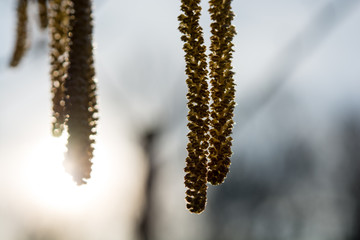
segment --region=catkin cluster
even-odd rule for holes
[[[97,104],[95,75],[92,40],[92,0],[37,0],[41,28],[46,28],[49,24],[50,32],[51,86],[53,109],[53,122],[52,132],[54,136],[60,136],[66,126],[69,134],[66,157],[64,164],[65,170],[72,175],[75,182],[80,185],[86,183],[85,179],[90,179],[93,154],[94,135],[96,134],[97,116],[98,115]],[[17,66],[24,53],[26,48],[27,26],[27,10],[28,0],[18,0],[17,16],[18,20],[16,45],[11,62],[11,66]]]
[[[93,57],[92,34],[92,17],[91,0],[74,0],[72,3],[72,10],[70,14],[70,25],[69,58],[69,64],[67,72],[67,76],[64,84],[65,88],[65,107],[67,115],[67,124],[69,136],[68,138],[66,158],[64,164],[66,170],[72,175],[74,180],[79,184],[86,183],[84,179],[90,178],[91,166],[92,166],[93,148],[95,130],[97,118],[96,93],[96,85],[94,79],[95,74]]]
[[[201,9],[199,0],[182,0],[181,8],[182,14],[177,18],[180,22],[179,29],[182,34],[181,40],[184,41],[184,45],[188,91],[187,95],[189,112],[188,114],[189,142],[187,146],[188,155],[186,159],[185,178],[187,208],[194,213],[200,213],[204,210],[206,203],[207,182],[217,185],[223,182],[229,170],[230,163],[232,134],[235,90],[231,62],[233,47],[232,40],[235,34],[235,28],[230,24],[234,16],[231,10],[231,0],[210,0],[210,14],[212,21],[211,28],[210,65],[210,78],[211,88],[209,94],[208,85],[208,75],[205,48],[202,29],[199,23]],[[209,112],[210,96],[212,101]]]

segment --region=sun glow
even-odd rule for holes
[[[24,178],[27,195],[35,202],[46,208],[50,208],[56,211],[79,211],[93,204],[104,189],[104,181],[106,181],[106,169],[93,165],[92,177],[86,185],[77,186],[70,175],[64,171],[63,163],[67,136],[65,135],[59,138],[50,137],[44,140],[34,148],[24,168]],[[95,157],[92,162],[97,162]],[[94,155],[100,152],[97,150]]]

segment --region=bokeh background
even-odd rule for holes
[[[177,17],[180,13],[180,1],[170,0],[94,0],[94,40],[100,117],[92,177],[86,186],[77,187],[63,169],[62,165],[66,136],[56,139],[51,136],[51,103],[48,48],[48,32],[40,31],[35,0],[29,8],[29,49],[18,68],[10,68],[9,63],[15,39],[16,15],[16,0],[0,0],[0,240],[166,240],[360,240],[360,0],[354,0],[234,0],[232,4],[236,16],[234,21],[237,31],[233,61],[237,88],[232,165],[225,183],[218,187],[209,186],[207,210],[200,215],[190,214],[185,207],[183,180],[187,138],[185,67]],[[209,18],[207,2],[203,1],[202,25],[207,46],[209,46]]]

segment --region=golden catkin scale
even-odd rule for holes
[[[199,24],[200,13],[201,11],[200,0],[182,0],[181,9],[183,13],[178,18],[180,22],[179,30],[183,34],[181,40],[185,42],[183,48],[185,52],[186,69],[188,90],[187,94],[189,111],[188,116],[189,123],[187,125],[190,131],[188,135],[189,142],[187,146],[188,156],[186,159],[185,176],[185,185],[187,188],[186,194],[187,208],[194,213],[201,213],[204,209],[206,204],[207,182],[207,152],[209,136],[208,134],[209,128],[209,112],[208,108],[209,100],[209,94],[207,80],[207,66],[204,42],[202,34],[202,29]]]
[[[232,40],[236,33],[234,26],[230,23],[233,19],[234,15],[231,9],[231,0],[225,0],[221,1],[215,0],[209,0],[210,8],[209,10],[212,21],[211,26],[211,33],[210,60],[209,64],[210,68],[211,97],[213,101],[211,105],[211,122],[209,156],[209,160],[208,182],[214,185],[222,184],[229,170],[230,164],[232,138],[230,137],[234,123],[232,119],[235,105],[235,87],[231,63],[233,48]]]
[[[64,92],[64,84],[67,73],[69,45],[69,39],[68,35],[69,29],[69,22],[70,4],[68,0],[49,0],[49,26],[51,34],[50,50],[51,66],[51,78],[52,86],[51,90],[52,94],[53,112],[53,123],[52,132],[54,136],[60,136],[63,131],[66,118]]]
[[[47,0],[38,0],[38,8],[39,14],[40,26],[43,30],[44,29],[48,26],[48,17],[47,4]]]
[[[26,0],[18,0],[17,13],[17,33],[15,46],[13,54],[10,62],[10,66],[12,67],[16,67],[19,63],[25,53],[25,52],[27,48],[26,44],[27,42],[27,26],[28,16],[27,11],[28,1]]]
[[[73,11],[71,12],[70,25],[71,30],[70,39],[69,64],[68,71],[68,75],[65,82],[65,104],[68,117],[67,125],[69,134],[66,157],[64,164],[66,170],[72,175],[74,180],[80,185],[86,183],[84,179],[89,179],[92,165],[91,160],[93,156],[93,149],[92,145],[94,141],[91,137],[94,133],[94,127],[96,124],[96,115],[95,117],[96,107],[95,82],[93,78],[95,74],[93,63],[92,30],[91,0],[72,0]]]

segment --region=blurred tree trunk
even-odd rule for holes
[[[159,135],[158,129],[152,129],[144,133],[142,137],[142,142],[147,162],[147,173],[145,185],[144,203],[143,212],[139,222],[138,230],[139,232],[139,240],[151,240],[151,231],[152,227],[151,224],[153,221],[153,211],[154,197],[155,199],[154,192],[154,181],[156,177],[155,159],[154,152],[155,143]]]
[[[360,121],[360,117],[354,116],[349,116],[345,122],[343,128],[343,138],[344,150],[345,154],[344,158],[346,166],[344,171],[346,179],[345,179],[347,187],[348,194],[351,199],[353,203],[353,215],[351,216],[352,220],[352,224],[348,235],[347,240],[359,240],[360,238],[360,178]]]

